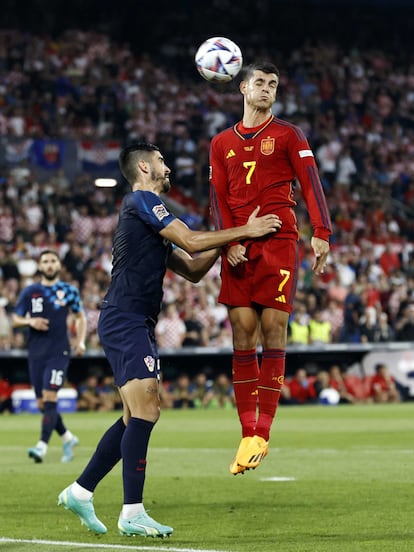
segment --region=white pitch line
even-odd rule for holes
[[[264,477],[260,478],[260,481],[283,482],[292,481],[294,481],[297,479],[293,477],[279,477],[275,476],[273,477]]]
[[[21,543],[35,545],[37,544],[42,545],[65,546],[84,548],[120,550],[149,551],[174,552],[229,552],[224,550],[200,549],[151,546],[133,546],[110,544],[102,544],[84,543],[64,541],[54,541],[35,539],[15,539],[3,537],[0,537],[0,543]]]

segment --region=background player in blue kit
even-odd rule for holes
[[[28,348],[28,357],[30,380],[36,394],[39,409],[43,412],[40,441],[33,447],[28,449],[28,455],[37,463],[43,462],[52,433],[55,429],[63,439],[63,451],[62,462],[67,462],[73,459],[73,447],[78,444],[78,438],[67,430],[57,409],[57,392],[64,384],[70,360],[70,346],[67,328],[67,318],[71,311],[76,319],[76,337],[74,347],[74,354],[81,355],[85,352],[86,320],[78,289],[72,285],[59,279],[61,264],[58,254],[52,250],[45,250],[39,256],[38,271],[41,276],[40,282],[28,286],[21,292],[13,317],[13,327],[29,327]]]
[[[259,206],[255,209],[245,225],[216,232],[193,231],[171,214],[159,196],[170,189],[169,170],[157,146],[145,143],[139,143],[126,147],[120,154],[120,170],[133,189],[123,199],[113,245],[113,263],[111,284],[102,305],[98,328],[100,340],[114,373],[115,382],[119,388],[123,404],[123,416],[106,431],[84,471],[76,481],[60,493],[58,503],[77,514],[88,529],[98,533],[106,533],[106,527],[95,515],[93,504],[93,493],[97,485],[122,457],[122,469],[124,501],[117,525],[121,534],[163,537],[171,535],[174,529],[157,522],[146,513],[142,500],[145,475],[147,450],[151,432],[160,415],[159,389],[159,359],[154,331],[162,300],[164,275],[167,267],[189,280],[196,283],[211,267],[219,256],[218,248],[232,241],[249,237],[259,237],[278,230],[280,222],[276,215],[270,214],[264,217],[257,217]],[[194,258],[188,254],[205,251]]]

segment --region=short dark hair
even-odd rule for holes
[[[149,153],[156,151],[160,151],[159,147],[151,143],[145,142],[136,142],[125,147],[121,152],[119,156],[119,164],[121,172],[125,179],[130,183],[131,183],[135,180],[137,173],[136,165],[138,160],[144,152]]]
[[[261,61],[257,61],[243,67],[241,76],[243,80],[248,80],[252,76],[254,71],[258,70],[264,72],[262,73],[268,74],[275,73],[279,78],[280,74],[279,69],[272,63],[268,61],[265,60]]]
[[[38,257],[38,262],[40,262],[43,256],[49,254],[54,255],[60,262],[60,258],[59,255],[56,250],[50,249],[46,249],[42,251],[41,251]]]

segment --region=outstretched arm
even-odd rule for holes
[[[192,231],[181,221],[177,219],[174,220],[159,232],[162,236],[186,251],[191,254],[219,247],[234,241],[242,239],[260,237],[267,234],[276,232],[280,228],[281,222],[278,216],[273,214],[266,215],[262,217],[257,216],[260,209],[259,205],[250,216],[247,223],[241,226],[217,231]]]

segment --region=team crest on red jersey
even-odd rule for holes
[[[261,145],[260,150],[263,155],[270,155],[274,152],[275,144],[275,138],[269,137],[261,140]]]

